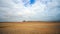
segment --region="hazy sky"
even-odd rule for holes
[[[0,0],[0,22],[17,22],[25,20],[28,21],[37,21],[35,20],[40,21],[60,21],[60,0]]]

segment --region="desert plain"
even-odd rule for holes
[[[29,21],[27,22],[0,22],[0,34],[60,34],[60,22],[46,22],[34,21]]]

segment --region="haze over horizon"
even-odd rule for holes
[[[25,20],[28,21],[60,21],[60,0],[0,0],[0,22],[17,22]]]

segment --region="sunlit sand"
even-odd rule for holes
[[[60,34],[60,23],[59,22],[53,23],[55,22],[38,22],[34,21],[36,22],[13,22],[9,23],[11,22],[0,23],[0,34]]]

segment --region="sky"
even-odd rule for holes
[[[19,22],[24,20],[29,21],[60,21],[60,0],[0,0],[0,22]]]

